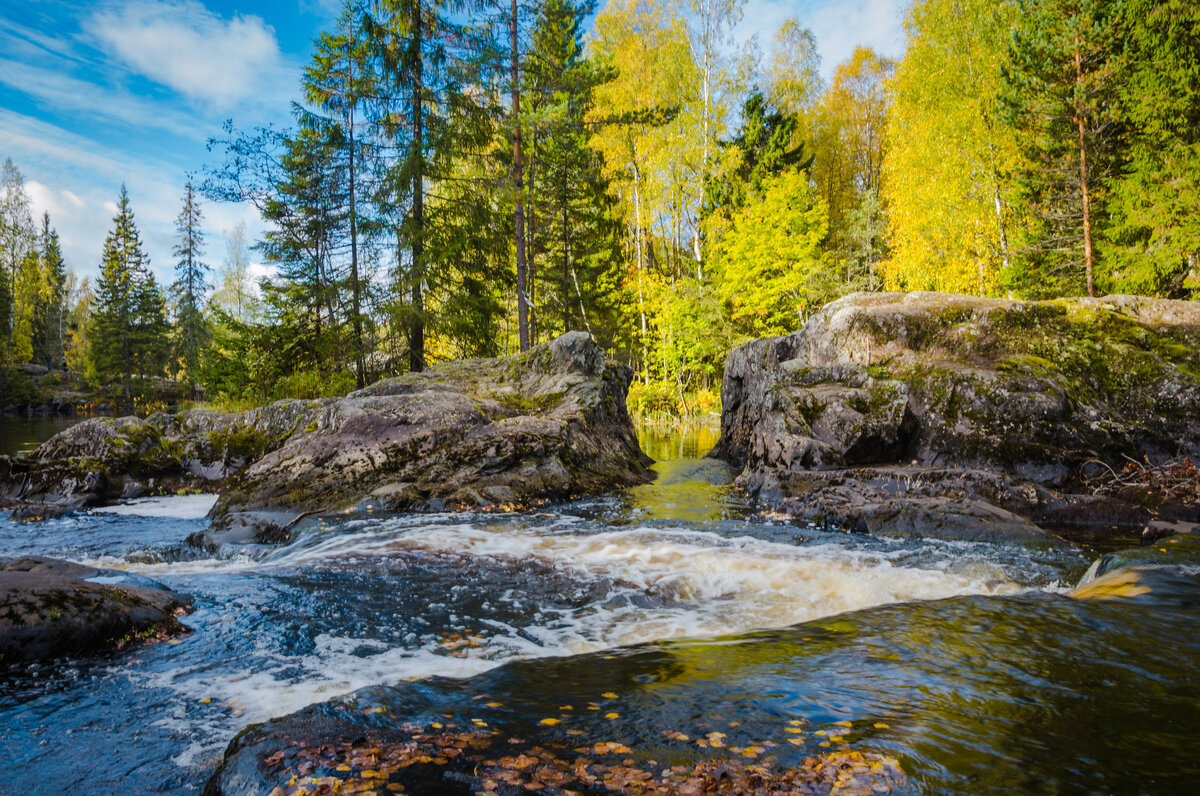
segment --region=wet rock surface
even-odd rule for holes
[[[189,609],[178,595],[142,578],[44,557],[0,560],[0,667],[70,656],[102,653],[182,633],[187,629],[178,621]]]
[[[1047,536],[1047,529],[1068,538],[1092,541],[1113,535],[1136,536],[1159,518],[1177,522],[1194,508],[1135,485],[1116,495],[1101,495],[1093,480],[1097,469],[1118,470],[1129,461],[1194,460],[1200,456],[1200,304],[1127,296],[1030,302],[930,293],[853,295],[827,305],[795,334],[753,341],[731,352],[726,365],[721,439],[711,455],[743,468],[737,485],[768,503],[803,519],[856,530],[1021,540]]]

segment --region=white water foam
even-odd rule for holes
[[[154,517],[186,519],[203,519],[216,502],[218,496],[214,494],[153,497],[132,500],[109,506],[92,509],[93,513],[101,513],[125,516]]]

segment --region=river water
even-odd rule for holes
[[[181,638],[110,657],[70,661],[0,678],[0,793],[199,793],[229,740],[243,727],[369,686],[393,687],[437,675],[448,700],[456,688],[507,686],[537,716],[562,699],[552,676],[565,668],[629,683],[671,658],[672,687],[643,688],[644,710],[694,721],[716,704],[739,726],[795,714],[810,722],[871,718],[862,741],[899,759],[919,792],[1181,792],[1200,781],[1194,741],[1200,729],[1200,598],[1191,562],[1173,570],[1183,590],[1131,600],[1085,601],[1064,596],[1096,556],[1084,549],[878,538],[800,527],[757,514],[729,489],[730,468],[698,457],[716,442],[713,432],[702,428],[680,433],[641,432],[642,447],[656,459],[657,481],[613,496],[547,506],[535,513],[447,514],[360,519],[315,527],[265,556],[203,557],[182,541],[203,526],[211,497],[153,499],[29,526],[0,519],[0,555],[48,555],[145,575],[189,596],[197,610],[184,620],[192,632]]]

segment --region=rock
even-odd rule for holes
[[[492,506],[599,493],[648,481],[650,459],[641,452],[624,402],[632,371],[609,362],[587,333],[574,332],[513,357],[452,362],[384,381],[320,406],[307,426],[229,480],[214,509],[210,541],[283,541],[293,521],[316,512],[438,510]]]
[[[1096,460],[1118,468],[1126,458],[1200,455],[1200,303],[1122,296],[1030,302],[931,293],[853,294],[826,306],[795,334],[753,341],[732,351],[726,362],[721,439],[711,455],[744,468],[737,485],[808,518],[831,518],[844,526],[943,535],[1027,538],[1041,525],[1091,539],[1114,527],[1124,533],[1152,518],[1135,495],[1097,504],[1081,491],[1084,469]],[[887,479],[912,479],[917,473],[927,487],[898,499]],[[979,472],[1004,477],[995,481],[980,493]],[[1172,520],[1189,516],[1187,507],[1172,506]],[[1015,493],[1038,494],[1037,501],[1010,500]]]
[[[247,412],[227,414],[196,410],[174,414],[158,413],[148,417],[90,418],[64,430],[34,450],[28,457],[0,457],[0,501],[56,505],[70,510],[148,494],[168,494],[183,489],[217,490],[225,477],[277,446],[303,422],[308,422],[322,401],[283,401]]]
[[[452,362],[377,383],[343,398],[279,402],[236,415],[194,411],[137,418],[95,418],[79,423],[47,441],[26,458],[0,457],[0,500],[73,509],[143,495],[199,488],[222,493],[213,511],[213,531],[193,538],[196,543],[284,541],[297,520],[320,512],[434,510],[483,507],[599,493],[651,480],[650,459],[641,452],[624,403],[632,371],[606,360],[603,350],[585,333],[576,331],[513,357]]]
[[[0,561],[0,666],[62,657],[106,652],[160,637],[179,634],[187,629],[177,620],[189,610],[177,595],[144,579],[54,559],[33,557]]]

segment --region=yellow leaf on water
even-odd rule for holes
[[[614,712],[604,714],[604,719],[613,720],[619,718],[619,714]]]
[[[612,692],[604,692],[601,696],[606,699],[617,699],[619,698],[617,694]]]
[[[496,708],[502,707],[502,703],[496,702],[490,702],[485,703],[485,707]]]
[[[877,729],[886,729],[891,727],[886,723],[880,722],[876,722],[873,726]]]
[[[789,733],[803,733],[806,731],[802,728],[798,727],[785,727],[784,730]]]
[[[560,720],[556,718],[543,718],[539,723],[546,726],[552,726],[560,723]]]
[[[208,697],[204,697],[199,701],[203,704],[208,704],[212,702],[212,698]]]

